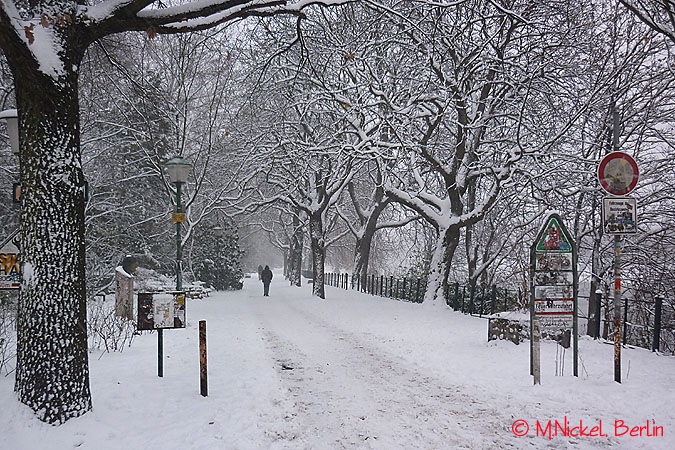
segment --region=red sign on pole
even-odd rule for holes
[[[600,163],[598,170],[598,176],[601,186],[609,193],[613,195],[625,195],[632,191],[637,184],[639,177],[639,172],[638,167],[634,159],[629,155],[625,153],[616,151],[611,153],[604,157]]]

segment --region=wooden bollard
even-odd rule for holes
[[[207,366],[207,358],[206,335],[206,321],[202,319],[199,323],[199,335],[200,357],[200,392],[202,396],[208,396]]]

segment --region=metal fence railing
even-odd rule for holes
[[[621,315],[623,324],[622,343],[675,355],[675,309],[673,304],[657,298],[652,301],[630,299],[624,298]],[[482,284],[463,284],[456,281],[447,285],[447,305],[457,311],[474,316],[483,317],[501,312],[521,309],[529,303],[527,297],[520,289],[516,291],[503,288],[494,285],[490,286]],[[360,278],[347,273],[324,273],[325,284],[344,289],[353,289],[369,294],[407,302],[419,303],[423,301],[427,286],[427,279],[423,278],[399,277],[380,274],[371,274],[366,277],[364,283]],[[613,307],[611,302],[605,302],[602,306],[599,323],[593,324],[589,322],[586,326],[598,326],[602,338],[612,340],[613,334],[607,331],[612,329]],[[580,326],[587,321],[585,315],[580,311]]]

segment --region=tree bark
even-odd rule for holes
[[[20,296],[17,329],[17,363],[15,389],[20,400],[36,412],[40,420],[50,423],[62,423],[70,418],[80,416],[92,408],[89,381],[86,325],[84,192],[84,178],[81,162],[77,73],[73,71],[54,79],[27,65],[13,63],[16,97],[20,120],[22,205],[21,209],[23,282]],[[64,68],[78,67],[78,58],[65,61]]]
[[[310,229],[311,247],[313,263],[313,295],[317,296],[322,299],[325,299],[324,278],[325,248],[325,243],[323,233],[323,222],[321,212],[317,212],[310,215],[309,220]]]
[[[424,304],[439,307],[446,307],[449,296],[448,278],[453,257],[459,243],[460,237],[460,229],[458,226],[439,230],[438,242],[431,261],[429,280],[424,300]]]
[[[353,279],[360,278],[360,285],[364,287],[368,276],[369,260],[371,251],[372,241],[377,230],[377,222],[381,213],[386,205],[385,203],[381,208],[378,206],[372,214],[368,218],[368,220],[361,236],[356,238],[355,254],[354,258]]]
[[[293,232],[291,236],[290,265],[290,269],[289,278],[290,284],[299,287],[302,285],[302,279],[301,275],[302,269],[302,259],[304,235],[299,216],[299,211],[293,215]]]

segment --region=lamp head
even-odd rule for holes
[[[0,119],[5,120],[7,124],[8,133],[13,154],[17,155],[20,153],[19,144],[18,114],[16,109],[11,109],[0,112]]]
[[[181,156],[176,156],[165,163],[166,168],[170,179],[172,183],[186,183],[191,168],[191,164],[187,160]]]

